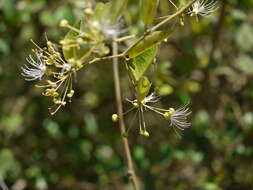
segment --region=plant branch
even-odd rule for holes
[[[165,19],[160,22],[156,25],[151,28],[152,29],[147,29],[141,37],[129,47],[123,53],[119,54],[118,55],[118,50],[117,53],[111,56],[108,56],[99,58],[95,58],[88,63],[91,64],[92,64],[99,61],[103,61],[104,60],[117,58],[124,57],[129,50],[133,48],[149,34],[152,32],[153,32],[171,20],[178,16],[179,16],[185,12],[196,0],[192,0],[184,6],[175,13],[166,17],[165,18]],[[119,42],[123,41],[127,39],[130,39],[134,37],[134,35],[130,35],[130,36],[123,37],[118,39],[116,38],[115,37],[114,42]]]
[[[124,54],[114,54],[116,55],[102,57],[100,58],[95,58],[88,63],[88,64],[92,64],[96,62],[110,59],[119,58],[124,56]]]
[[[141,37],[126,50],[125,51],[123,54],[124,57],[126,53],[130,51],[129,50],[133,48],[149,34],[152,32],[153,32],[171,20],[178,16],[179,16],[185,12],[196,0],[192,0],[184,6],[175,13],[171,15],[170,15],[156,25],[151,28],[152,29],[147,29]]]
[[[196,0],[192,0],[184,6],[175,13],[171,15],[170,15],[162,21],[160,22],[149,30],[149,32],[152,32],[156,30],[161,27],[161,26],[165,24],[176,17],[184,13]]]
[[[120,56],[116,56],[118,53],[118,46],[117,42],[114,41],[112,44],[113,50],[113,70],[115,87],[115,91],[117,107],[117,110],[119,118],[119,122],[120,132],[122,137],[125,154],[126,160],[127,160],[128,172],[128,176],[134,188],[134,190],[139,190],[139,187],[137,182],[137,178],[135,173],[133,164],[131,154],[127,137],[124,136],[124,135],[126,131],[123,113],[122,99],[121,95],[120,82],[119,72],[118,61],[118,57]]]
[[[115,40],[116,42],[120,42],[131,39],[136,37],[136,35],[127,35],[129,36],[125,36],[120,38],[116,38]]]
[[[9,189],[3,179],[0,177],[0,189],[5,190],[9,190]]]

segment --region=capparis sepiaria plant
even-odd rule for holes
[[[213,0],[190,0],[185,4],[178,5],[172,0],[168,0],[168,3],[175,8],[175,12],[167,16],[156,18],[156,10],[160,0],[140,0],[140,18],[144,26],[144,32],[137,34],[128,34],[132,26],[125,26],[124,21],[124,11],[127,6],[128,0],[112,0],[107,3],[96,3],[92,0],[85,0],[85,7],[82,18],[72,25],[66,20],[61,20],[58,26],[68,29],[67,34],[58,42],[53,42],[47,39],[46,47],[40,47],[36,42],[32,41],[34,48],[27,59],[27,64],[22,67],[22,74],[27,81],[38,81],[35,87],[43,89],[42,95],[50,97],[53,101],[48,111],[53,115],[71,101],[75,93],[73,86],[73,80],[80,70],[88,70],[90,65],[105,61],[112,60],[114,73],[115,91],[117,106],[117,113],[112,115],[112,120],[119,123],[128,165],[128,176],[135,189],[139,189],[130,153],[125,127],[120,86],[120,79],[118,69],[118,64],[124,64],[126,73],[129,75],[129,82],[132,84],[135,97],[127,99],[131,106],[129,112],[135,110],[138,116],[138,125],[137,129],[139,134],[147,137],[151,134],[147,131],[145,119],[145,112],[150,111],[161,116],[161,119],[168,120],[168,126],[176,130],[183,130],[191,127],[188,117],[191,113],[188,103],[177,108],[168,107],[163,108],[152,105],[161,99],[155,92],[151,92],[151,82],[145,75],[150,65],[156,57],[159,45],[170,37],[177,28],[172,29],[166,25],[173,20],[177,21],[179,26],[184,26],[184,22],[187,17],[194,16],[198,19],[199,15],[204,17],[209,15],[218,9],[218,2]],[[118,46],[119,42],[125,47],[123,51],[119,53]]]

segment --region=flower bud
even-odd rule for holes
[[[48,47],[52,47],[52,45],[53,45],[51,41],[47,41],[47,45]]]
[[[68,99],[69,98],[73,97],[74,93],[74,90],[71,90],[67,95]]]
[[[149,133],[146,131],[144,131],[143,136],[148,137],[149,137]]]
[[[93,15],[94,13],[94,11],[90,8],[86,8],[84,11],[85,14],[89,15]]]
[[[112,117],[112,121],[114,122],[118,122],[118,114],[113,114]]]
[[[132,104],[134,105],[133,106],[136,108],[140,107],[138,106],[140,105],[136,102]]]
[[[66,19],[62,19],[60,22],[59,26],[62,27],[67,27],[68,25],[68,21]]]
[[[76,41],[78,44],[83,44],[84,42],[85,41],[81,38],[77,38]]]

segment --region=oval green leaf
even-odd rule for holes
[[[155,44],[154,46],[150,48],[141,54],[137,56],[131,60],[131,65],[129,66],[131,73],[137,82],[143,76],[152,62],[157,53],[157,47]]]
[[[140,12],[141,16],[141,19],[145,25],[153,24],[151,23],[153,22],[155,15],[156,17],[156,13],[159,0],[141,0],[141,9],[140,7],[141,14]]]
[[[134,46],[126,51],[125,54],[128,58],[133,58],[141,54],[156,44],[157,44],[167,38],[172,32],[171,30],[167,30],[165,31],[155,31],[150,34],[146,36]]]
[[[63,48],[63,54],[65,59],[68,60],[73,58],[75,59],[79,59],[89,53],[90,53],[90,49],[91,49],[90,45],[81,45],[80,48],[74,47],[69,47],[69,45],[68,44],[64,44],[62,50]],[[64,40],[68,41],[69,40],[74,40],[78,37],[79,33],[79,32],[72,30],[71,30],[65,35]],[[74,27],[79,29],[81,25],[81,21],[78,22],[78,23],[73,26],[76,26]]]

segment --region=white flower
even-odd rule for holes
[[[123,25],[123,21],[121,20],[120,19],[119,23],[113,24],[110,22],[110,20],[103,19],[101,22],[97,21],[95,21],[93,22],[93,26],[97,28],[103,33],[106,38],[110,39],[118,36],[127,31],[126,29],[121,29]]]
[[[159,101],[160,100],[160,96],[158,96],[154,93],[151,93],[150,95],[144,98],[144,104],[147,103],[154,103]]]
[[[156,107],[149,105],[149,103],[154,103],[158,101],[159,101],[160,97],[156,95],[154,94],[156,93],[151,93],[150,95],[144,98],[141,102],[136,99],[132,100],[126,100],[129,102],[134,106],[124,114],[126,114],[135,109],[137,109],[138,116],[139,120],[139,124],[140,134],[145,136],[149,136],[149,134],[146,130],[146,126],[144,116],[144,111],[148,111],[149,110],[154,112],[162,116],[167,120],[170,122],[170,126],[172,126],[176,133],[175,127],[181,130],[183,130],[190,127],[191,125],[187,118],[191,113],[190,109],[187,104],[184,105],[175,110],[174,108],[165,109]]]
[[[134,107],[144,106],[145,107],[147,103],[154,103],[159,101],[160,100],[160,96],[158,96],[154,93],[151,93],[151,94],[143,99],[141,103],[140,101],[139,104],[137,99],[132,100],[126,99],[127,101],[131,103]]]
[[[211,1],[207,0],[198,0],[192,4],[192,6],[188,12],[189,15],[192,16],[199,16],[197,15],[203,16],[207,16],[214,12],[219,8],[218,5],[218,1],[210,0]]]
[[[186,104],[175,110],[174,108],[170,108],[167,113],[166,111],[164,114],[165,119],[170,120],[170,125],[176,127],[181,130],[184,130],[185,128],[189,128],[191,125],[192,124],[187,121],[187,115],[188,117],[191,113],[191,112],[187,106],[187,104]]]
[[[29,64],[30,65],[23,65],[25,66],[21,68],[22,70],[22,76],[24,76],[27,81],[37,80],[37,79],[41,80],[42,76],[45,74],[46,68],[45,62],[43,61],[42,56],[43,56],[39,51],[35,51],[36,59],[35,61],[34,59],[31,55],[26,59]]]
[[[71,70],[72,66],[71,64],[65,63],[62,65],[62,68],[61,73],[68,72]]]

